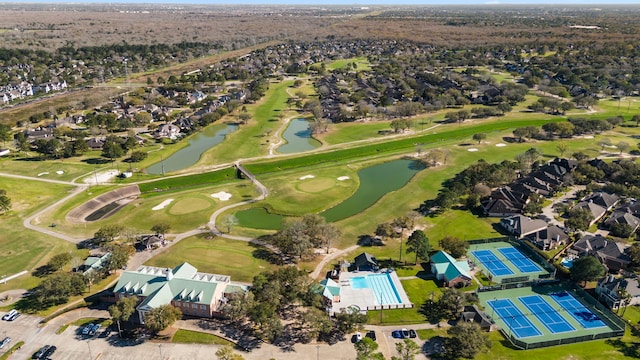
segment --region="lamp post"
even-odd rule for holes
[[[86,341],[88,348],[90,356],[90,360],[93,360],[93,356],[91,351],[90,342],[91,341],[87,340]]]
[[[382,312],[383,308],[382,301],[382,292],[380,292],[380,306],[381,304],[380,313],[380,323],[382,326],[383,322],[383,316]]]
[[[512,335],[512,324],[514,317],[515,316],[511,316],[510,318],[509,329],[510,337],[514,337]]]
[[[319,354],[320,345],[316,345],[317,353],[317,360],[318,360],[320,359]]]
[[[162,346],[160,343],[158,346],[160,355],[160,359],[162,360],[163,358],[162,350]]]
[[[494,305],[490,307],[492,308],[491,318],[493,321],[494,315],[495,308],[494,310],[494,308],[496,300],[496,297],[494,297],[493,301]]]

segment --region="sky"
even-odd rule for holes
[[[58,0],[0,0],[0,2],[13,3],[144,3],[151,4],[155,3],[162,4],[214,4],[237,5],[241,4],[266,5],[343,5],[356,6],[379,5],[465,5],[530,4],[561,5],[563,4],[584,5],[604,5],[627,4],[640,4],[640,0],[527,0],[98,0],[80,1]]]

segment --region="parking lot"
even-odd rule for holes
[[[20,340],[25,341],[25,345],[11,356],[11,359],[28,359],[44,345],[54,345],[58,348],[52,359],[93,359],[116,360],[141,359],[198,359],[211,358],[219,346],[213,345],[183,344],[164,343],[148,341],[138,342],[119,338],[116,332],[102,328],[93,336],[81,335],[81,327],[72,325],[60,334],[55,333],[61,326],[83,317],[108,317],[107,312],[83,310],[71,312],[53,320],[45,326],[39,327],[41,318],[23,314],[13,322],[0,321],[0,336],[9,336],[14,340],[0,351],[0,355]],[[293,351],[284,351],[278,347],[263,343],[260,348],[242,354],[246,360],[285,359],[311,359],[319,357],[326,359],[354,359],[356,355],[350,336],[345,340],[334,345],[320,344],[298,344],[293,347]],[[403,340],[392,338],[392,331],[403,327],[383,326],[367,326],[367,330],[375,330],[380,351],[388,358],[397,354],[395,344]],[[416,329],[434,326],[429,324],[410,326],[410,328]],[[181,322],[190,328],[197,325],[186,322]],[[418,338],[413,339],[422,346],[423,342]],[[427,359],[422,354],[416,359]]]

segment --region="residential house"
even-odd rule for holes
[[[87,145],[90,149],[95,150],[100,150],[103,148],[105,141],[104,139],[100,139],[93,137],[95,138],[93,138],[86,140]]]
[[[620,200],[618,196],[614,194],[610,194],[602,192],[596,192],[583,199],[583,201],[593,203],[598,205],[604,208],[608,211],[612,210],[614,207]]]
[[[500,224],[502,227],[506,229],[509,233],[517,238],[522,238],[528,235],[533,234],[546,229],[548,224],[544,221],[539,219],[532,219],[528,217],[521,215],[516,215],[511,217],[501,219]]]
[[[515,189],[510,186],[502,186],[493,191],[490,196],[481,203],[486,215],[491,216],[508,216],[520,214],[528,201],[530,191],[526,189]]]
[[[571,248],[567,250],[568,253],[578,257],[585,256],[594,256],[611,272],[616,272],[627,267],[630,262],[630,257],[624,252],[629,245],[607,239],[600,235],[586,235],[574,244]]]
[[[487,314],[483,311],[478,308],[477,305],[470,305],[466,306],[461,314],[461,320],[468,322],[475,322],[480,326],[481,330],[488,331],[493,330],[493,323]]]
[[[367,252],[364,252],[355,257],[354,262],[355,269],[361,271],[378,271],[378,263],[375,257]]]
[[[589,224],[589,226],[593,225],[598,221],[605,215],[607,210],[603,207],[593,202],[581,201],[572,208],[575,209],[585,209],[591,214],[592,218]]]
[[[10,150],[8,149],[0,149],[0,156],[5,156],[9,154],[10,152]]]
[[[84,276],[90,272],[95,271],[97,272],[101,270],[105,264],[107,260],[111,257],[111,253],[108,252],[101,256],[89,256],[79,268],[78,270],[80,270]]]
[[[431,264],[431,272],[436,275],[436,278],[443,281],[445,286],[450,287],[463,287],[471,284],[472,278],[469,273],[470,269],[467,261],[461,260],[459,261],[455,259],[450,255],[443,251],[439,251],[433,255],[430,260]]]
[[[618,309],[620,306],[625,305],[622,300],[620,295],[621,291],[625,291],[630,297],[629,301],[626,305],[636,305],[640,304],[640,285],[637,278],[615,278],[612,274],[599,281],[595,290],[596,294],[598,294],[598,299],[612,309]]]
[[[569,239],[568,234],[561,228],[555,225],[552,225],[540,231],[531,234],[526,237],[530,242],[542,250],[548,250],[555,249],[559,246],[565,244]]]
[[[168,138],[174,140],[179,136],[180,132],[180,128],[177,126],[173,124],[164,124],[158,128],[154,134],[154,137],[158,139],[161,138]]]
[[[246,286],[232,283],[229,276],[205,273],[201,273],[189,263],[185,262],[172,269],[146,266],[142,266],[134,271],[124,271],[114,288],[115,301],[125,297],[136,296],[140,300],[136,308],[140,323],[144,323],[145,314],[154,308],[170,304],[180,309],[184,315],[209,318],[219,315],[220,310],[226,301],[225,294],[248,290]]]
[[[634,232],[635,232],[640,224],[640,219],[633,214],[631,209],[628,208],[625,208],[614,211],[604,222],[606,226],[610,227],[615,224],[625,224],[630,225]]]

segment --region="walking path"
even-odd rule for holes
[[[359,247],[359,245],[355,245],[350,247],[336,251],[332,253],[326,255],[315,268],[313,272],[309,275],[312,279],[316,279],[320,277],[320,273],[326,264],[338,257],[355,250]]]

